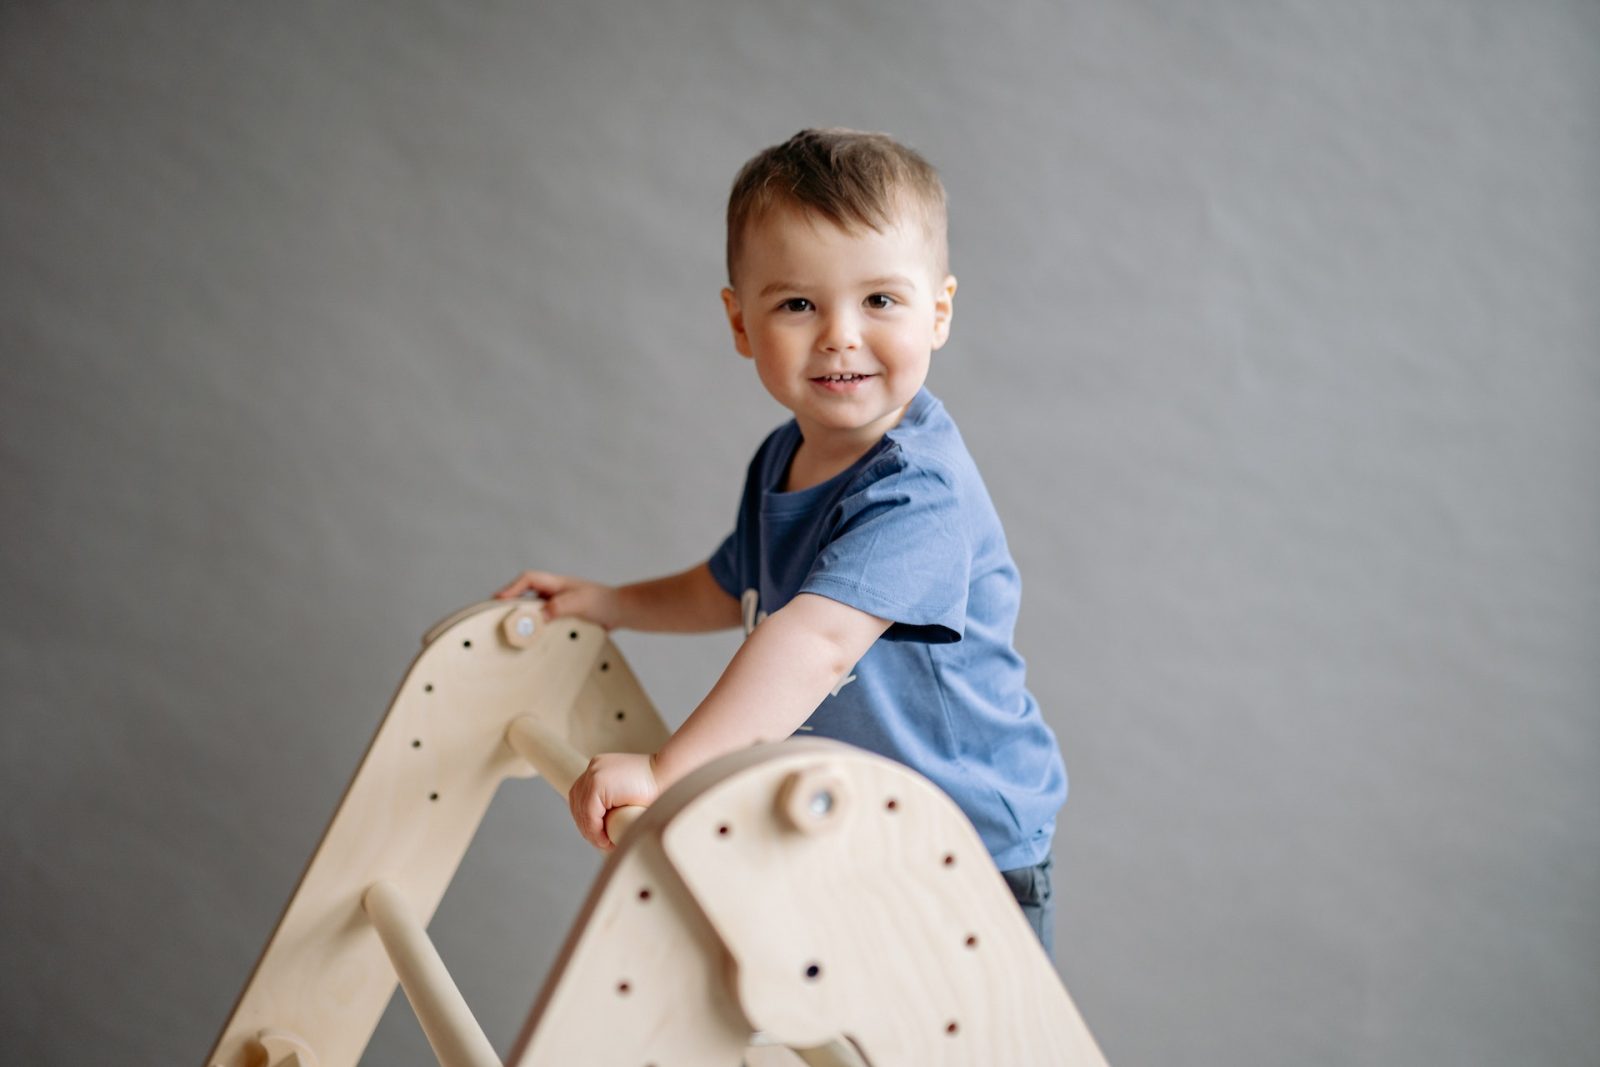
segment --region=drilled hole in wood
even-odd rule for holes
[[[965,940],[965,945],[970,949],[975,949],[979,943],[976,935],[968,935]]]
[[[650,888],[641,888],[638,893],[638,899],[642,902],[648,902],[651,898],[652,894]]]
[[[730,824],[722,823],[724,824],[719,824],[716,831],[719,836],[727,837],[731,834],[732,828]]]
[[[423,690],[427,693],[431,693],[434,691],[434,687],[432,683],[426,683]]]
[[[600,671],[605,672],[609,671],[610,662],[602,662],[599,666]]]
[[[624,710],[619,710],[615,713],[615,717],[617,721],[621,721],[625,720],[625,714],[626,714]]]
[[[574,630],[569,632],[569,640],[578,640],[579,636],[578,631]]]
[[[437,801],[439,798],[439,793],[435,792],[430,792],[429,797],[430,801]]]
[[[949,1035],[953,1035],[957,1034],[959,1030],[959,1024],[953,1020],[948,1022],[945,1028],[945,1032]]]
[[[465,639],[462,643],[462,647],[466,649],[470,649],[472,647],[472,643],[470,639]]]
[[[631,990],[631,986],[629,982],[625,980],[617,984],[616,990],[619,995],[625,995],[629,994]]]
[[[821,976],[821,969],[820,964],[813,962],[806,967],[804,973],[807,980],[815,981]]]
[[[894,798],[889,798],[885,804],[885,809],[890,812],[894,812],[898,810],[898,801]]]
[[[412,747],[415,749],[419,749],[422,745],[422,741],[419,739],[414,739],[412,742]]]
[[[952,853],[948,853],[943,856],[943,866],[949,867],[954,866],[956,861],[956,856]]]

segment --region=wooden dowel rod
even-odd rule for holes
[[[507,729],[506,742],[519,756],[525,760],[564,797],[570,792],[572,785],[587,767],[590,758],[576,751],[567,741],[531,717],[523,716],[514,720]],[[613,843],[618,843],[645,809],[638,806],[610,809],[605,820],[606,834]]]
[[[605,820],[605,827],[608,837],[613,844],[619,844],[638,818],[643,815],[646,809],[641,806],[627,806],[608,810]]]
[[[401,893],[391,882],[379,881],[366,890],[362,903],[390,957],[401,984],[441,1067],[503,1067],[498,1057],[459,992],[422,925],[418,921]]]
[[[569,792],[573,783],[587,767],[589,758],[579,753],[561,736],[555,733],[530,716],[523,716],[514,720],[508,727],[506,740],[510,747],[525,760],[563,796]]]

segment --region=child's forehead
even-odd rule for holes
[[[873,247],[886,252],[912,253],[932,263],[937,257],[932,246],[932,236],[914,209],[901,206],[879,229],[860,223],[837,221],[818,211],[798,205],[776,207],[749,221],[744,234],[742,258],[797,257],[827,259],[858,254]]]
[[[910,231],[926,225],[922,214],[914,205],[901,198],[885,210],[883,219],[874,226],[862,221],[836,218],[810,206],[790,201],[780,201],[750,218],[747,224],[747,237],[758,230],[786,231],[792,235],[810,232],[820,237],[865,238],[898,230]]]

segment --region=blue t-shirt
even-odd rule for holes
[[[925,775],[952,797],[973,823],[999,868],[1011,869],[1039,863],[1049,851],[1056,813],[1066,798],[1067,783],[1058,743],[1025,686],[1024,663],[1011,644],[1021,587],[997,514],[958,430],[940,402],[924,389],[914,398],[898,425],[851,467],[821,484],[795,492],[780,492],[802,434],[792,420],[769,435],[750,465],[735,529],[709,561],[714,580],[743,604],[746,630],[802,592],[820,594],[893,623],[800,729],[812,735],[837,739],[899,761]]]

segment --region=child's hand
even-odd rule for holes
[[[649,806],[660,793],[650,755],[627,753],[603,753],[592,758],[584,772],[576,779],[569,792],[569,806],[578,829],[584,838],[601,850],[608,851],[614,847],[607,834],[604,823],[607,812],[614,808],[632,806]]]
[[[617,592],[613,587],[579,578],[538,571],[525,571],[493,595],[498,599],[512,599],[531,591],[544,598],[543,614],[547,620],[567,616],[581,618],[601,626],[608,631],[621,624]]]

